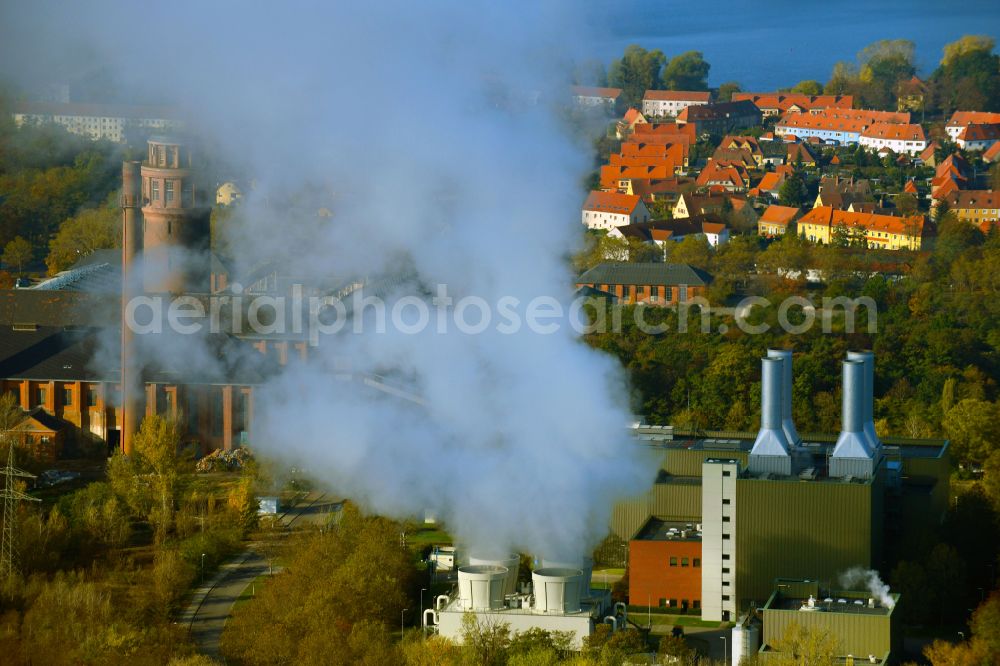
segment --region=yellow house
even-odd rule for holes
[[[838,210],[828,206],[822,206],[813,209],[797,221],[798,234],[813,242],[827,244],[833,242],[838,230],[842,229],[852,234],[863,233],[867,246],[893,250],[907,249],[916,251],[922,248],[925,223],[925,218],[921,215],[906,217]]]
[[[243,193],[234,182],[228,181],[219,186],[216,193],[216,205],[228,206],[242,199]]]
[[[979,227],[1000,221],[1000,192],[989,190],[956,190],[945,196],[943,200],[948,205],[948,210],[956,215],[960,219]]]

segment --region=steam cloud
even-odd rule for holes
[[[882,606],[890,609],[894,607],[896,601],[889,594],[890,586],[882,581],[877,571],[869,570],[859,567],[854,567],[839,575],[839,586],[850,589],[862,583],[869,590],[873,598],[877,599]]]
[[[588,152],[574,144],[550,107],[566,90],[575,45],[588,43],[577,2],[479,3],[437,1],[414,3],[94,3],[75,8],[46,2],[4,10],[3,62],[24,64],[6,78],[49,76],[79,63],[101,63],[121,89],[158,94],[187,111],[189,124],[213,142],[212,153],[232,164],[246,165],[256,184],[228,241],[243,269],[274,261],[308,284],[329,282],[331,276],[410,276],[392,295],[433,292],[433,285],[445,284],[455,300],[471,293],[493,303],[506,296],[524,303],[541,294],[569,303],[573,279],[565,258],[579,244],[580,179],[588,167]],[[402,517],[429,508],[465,542],[481,551],[525,550],[556,558],[577,557],[603,536],[614,499],[646,490],[653,470],[627,437],[628,392],[617,362],[586,347],[566,325],[548,336],[530,332],[438,333],[433,326],[419,335],[343,335],[324,341],[308,363],[294,363],[258,393],[253,447],[297,463],[375,511]],[[344,365],[359,375],[383,374],[422,399],[419,405],[337,378]],[[330,207],[333,218],[317,217],[314,197]],[[148,362],[159,362],[157,347],[146,348]],[[194,350],[201,366],[213,355]],[[164,346],[176,360],[178,345]]]

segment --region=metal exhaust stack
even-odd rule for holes
[[[768,349],[767,353],[769,358],[780,358],[783,362],[782,401],[782,428],[789,446],[799,446],[802,441],[795,427],[792,416],[792,397],[793,377],[792,364],[793,354],[791,349]]]
[[[861,478],[870,478],[874,470],[873,453],[869,445],[867,436],[864,431],[864,405],[863,407],[865,365],[863,361],[848,360],[842,363],[842,430],[838,438],[830,460],[830,476],[837,477],[855,476]]]
[[[749,470],[754,473],[773,473],[785,475],[791,475],[791,460],[788,441],[782,428],[782,390],[784,367],[784,361],[779,358],[762,358],[761,426],[749,456]]]
[[[869,447],[874,453],[881,450],[882,445],[876,434],[874,422],[874,353],[868,350],[860,352],[847,352],[847,359],[853,361],[862,361],[865,366],[864,372],[863,417],[863,428],[868,440]]]

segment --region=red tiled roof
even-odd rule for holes
[[[622,214],[629,215],[633,212],[640,201],[640,197],[635,195],[630,195],[614,192],[592,191],[589,194],[583,206],[583,210],[605,212],[615,214]]]
[[[656,90],[647,90],[644,95],[643,100],[660,101],[690,101],[706,103],[710,102],[710,92],[692,91]]]
[[[624,122],[630,125],[637,120],[643,117],[641,113],[638,109],[633,108],[629,108],[625,113],[623,117]]]
[[[947,202],[952,209],[1000,209],[1000,192],[989,190],[958,190],[949,193],[943,200]]]
[[[850,109],[853,105],[853,96],[823,95],[813,96],[794,93],[765,93],[737,92],[732,95],[732,101],[748,100],[754,102],[760,109],[778,109],[782,114],[794,106],[802,109],[841,108]]]
[[[782,173],[770,172],[765,174],[761,181],[757,186],[757,190],[768,192],[776,191],[786,179]]]
[[[979,124],[994,123],[1000,123],[1000,113],[972,111],[955,111],[947,123],[948,127],[964,126],[975,123]]]
[[[618,88],[602,87],[572,86],[573,95],[584,97],[599,97],[616,98],[621,95],[622,89]]]
[[[904,187],[904,192],[915,194],[919,192],[913,180],[908,180]]]
[[[918,124],[898,124],[883,122],[879,122],[869,127],[862,132],[861,137],[868,138],[890,140],[919,141],[923,141],[926,139],[922,126]]]
[[[989,162],[993,162],[997,161],[1000,156],[1000,141],[998,141],[985,151],[982,156],[983,160]]]
[[[801,212],[799,208],[777,205],[771,205],[766,208],[762,214],[759,221],[763,223],[782,225],[786,225],[792,221]]]
[[[1000,139],[1000,124],[996,123],[990,123],[988,124],[970,124],[965,127],[958,136],[957,139],[965,141],[976,141],[995,140]]]
[[[893,234],[920,235],[924,227],[925,219],[923,215],[905,217],[838,210],[831,207],[821,206],[812,209],[800,219],[799,224],[817,224],[834,226],[857,227],[862,227],[867,231],[887,232]]]

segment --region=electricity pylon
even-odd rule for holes
[[[15,544],[15,524],[17,520],[15,501],[41,501],[36,498],[30,496],[17,490],[14,485],[15,477],[34,478],[34,475],[14,467],[14,442],[8,442],[9,453],[6,467],[0,469],[0,474],[4,479],[4,487],[0,491],[0,495],[3,499],[3,513],[2,538],[0,538],[0,578],[6,578],[19,573],[18,556]]]

